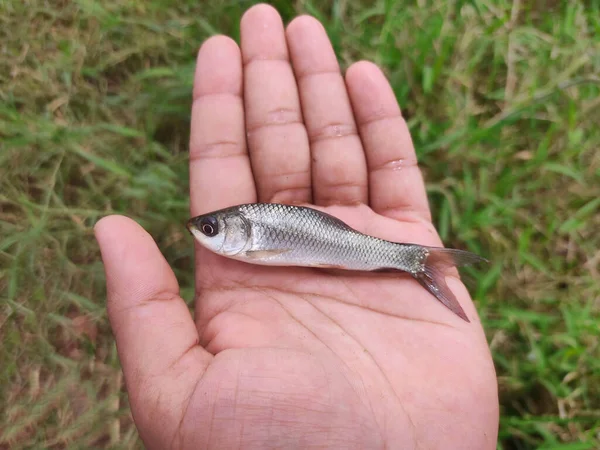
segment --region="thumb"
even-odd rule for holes
[[[108,299],[108,315],[115,337],[119,356],[123,369],[134,417],[143,438],[145,433],[166,432],[165,428],[155,426],[171,419],[178,421],[184,411],[177,411],[177,407],[185,403],[185,397],[192,394],[186,391],[186,385],[191,391],[213,357],[198,345],[198,333],[188,308],[178,293],[178,285],[174,274],[150,235],[134,221],[122,216],[109,216],[100,220],[95,227],[95,235],[100,247],[106,275]],[[158,398],[169,400],[161,403],[161,411],[156,411]],[[179,377],[176,383],[171,381],[175,373]]]

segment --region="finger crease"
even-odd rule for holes
[[[302,118],[298,110],[287,108],[280,108],[267,113],[264,120],[258,121],[255,123],[248,123],[246,128],[248,133],[255,132],[264,128],[276,127],[288,125],[302,125]]]
[[[173,361],[165,370],[166,373],[172,370],[191,352],[199,348],[199,337],[197,334],[194,338],[184,351],[182,352],[180,356]]]
[[[242,99],[241,93],[223,91],[225,92],[212,92],[198,93],[194,92],[193,97],[193,104],[205,99],[214,98],[228,97],[232,97],[237,100],[241,101]]]
[[[309,133],[309,140],[311,144],[321,141],[325,140],[334,139],[351,136],[355,136],[358,137],[357,129],[353,124],[333,123],[334,124],[329,124]]]
[[[267,63],[272,62],[290,64],[289,59],[287,55],[276,55],[272,56],[254,56],[249,58],[244,61],[243,66],[245,70],[251,65],[258,63],[265,62]]]
[[[235,158],[236,157],[246,156],[246,153],[242,144],[233,140],[219,140],[200,145],[191,147],[189,157],[190,161],[213,159]]]
[[[403,120],[401,113],[395,113],[391,114],[380,112],[382,113],[374,113],[369,117],[363,120],[359,121],[359,126],[362,128],[376,123],[399,119]]]
[[[303,203],[305,200],[305,198],[310,196],[311,190],[310,186],[304,186],[300,185],[302,186],[288,187],[277,189],[275,191],[269,198],[269,202],[278,203],[286,203],[290,201],[290,199],[296,199],[301,198]],[[282,200],[285,199],[285,201]]]
[[[171,302],[179,300],[181,298],[178,294],[166,291],[160,291],[148,297],[129,305],[119,309],[116,314],[120,314],[135,311],[141,308],[145,308],[151,306],[156,303]]]
[[[166,291],[159,291],[151,296],[139,302],[140,303],[136,304],[140,306],[155,303],[160,303],[164,302],[168,303],[182,299],[178,294],[172,292]]]
[[[309,71],[298,73],[296,73],[296,79],[298,83],[313,77],[323,76],[336,75],[344,82],[340,71],[336,68],[337,69],[325,69],[321,70]]]
[[[285,173],[267,175],[260,177],[269,181],[264,183],[272,189],[264,189],[270,193],[268,196],[270,202],[275,202],[276,199],[285,199],[286,201],[298,199],[306,200],[306,198],[310,198],[311,192],[311,175],[310,170],[301,170],[297,171],[292,171]]]
[[[418,161],[414,158],[399,158],[397,159],[392,159],[376,165],[370,168],[370,172],[376,172],[386,170],[399,171],[406,168],[414,168],[418,167]]]
[[[431,216],[428,210],[416,209],[407,205],[401,204],[397,204],[392,206],[388,206],[381,208],[377,208],[377,212],[385,216],[390,217],[403,222],[412,223],[423,224],[427,226],[431,226]]]
[[[333,182],[329,183],[325,182],[322,182],[322,185],[328,189],[332,189],[349,188],[347,187],[354,188],[361,188],[361,189],[366,187],[366,183],[359,182],[355,181],[345,181],[343,182]]]
[[[282,173],[274,174],[267,176],[269,179],[278,178],[283,178],[288,179],[291,177],[297,178],[298,177],[302,177],[306,176],[310,181],[310,176],[311,174],[309,169],[305,170],[291,171]]]

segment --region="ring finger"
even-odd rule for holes
[[[324,28],[315,18],[304,16],[292,21],[287,29],[288,43],[295,75],[298,84],[304,119],[311,145],[313,194],[315,204],[320,205],[366,203],[368,199],[367,186],[367,170],[365,157],[354,119],[346,87],[334,51]]]

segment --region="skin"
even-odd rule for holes
[[[178,293],[176,278],[150,235],[130,218],[109,215],[94,227],[105,267],[108,292],[108,311],[125,377],[132,413],[141,437],[148,448],[215,448],[226,449],[315,448],[496,449],[498,423],[498,398],[495,371],[481,324],[466,288],[456,277],[446,279],[471,321],[467,323],[445,308],[415,281],[405,276],[251,265],[217,256],[196,245],[196,309],[193,317]],[[248,9],[241,22],[241,49],[227,36],[210,37],[200,48],[194,83],[190,148],[191,216],[241,203],[261,201],[312,205],[336,216],[362,232],[392,240],[439,246],[443,245],[433,227],[424,186],[408,130],[389,84],[380,70],[370,62],[357,62],[342,76],[327,35],[319,22],[308,16],[297,17],[285,28],[274,8],[262,4]]]

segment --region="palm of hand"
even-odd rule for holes
[[[96,228],[107,272],[110,318],[116,336],[136,424],[147,446],[159,448],[307,448],[322,446],[333,448],[494,448],[498,415],[494,371],[486,341],[467,291],[457,278],[447,280],[473,323],[467,324],[446,309],[412,279],[396,274],[369,274],[325,271],[306,268],[265,268],[222,258],[198,247],[196,323],[192,322],[177,294],[176,281],[144,231],[124,218],[112,218]],[[315,133],[309,157],[307,141],[288,142],[293,152],[283,156],[270,149],[269,139],[294,141],[294,132],[279,130],[267,138],[264,123],[295,125],[293,108],[265,106],[252,97],[253,76],[249,66],[258,60],[277,61],[268,57],[282,36],[277,16],[272,9],[260,5],[248,12],[242,23],[242,50],[246,64],[244,102],[252,168],[245,153],[236,153],[235,129],[230,111],[222,111],[234,128],[206,115],[212,100],[219,100],[222,110],[227,108],[223,88],[234,93],[242,75],[235,68],[215,76],[202,70],[217,71],[219,60],[236,58],[235,47],[225,38],[210,39],[200,51],[195,94],[204,101],[196,102],[192,122],[192,214],[197,214],[244,201],[313,202],[360,231],[390,240],[440,246],[439,238],[427,218],[427,206],[419,174],[410,169],[400,179],[393,162],[410,160],[410,155],[396,155],[385,134],[395,138],[393,108],[388,88],[371,66],[355,69],[357,82],[347,81],[359,126],[369,168],[368,190],[361,182],[360,160],[347,151],[348,167],[333,166],[314,147],[331,144],[330,135]],[[303,17],[289,28],[288,39],[303,105],[305,126],[310,136],[321,111],[318,105],[310,108],[310,77],[299,77],[298,72],[316,62],[314,56],[302,55],[299,36],[311,30],[313,50],[329,43],[314,21]],[[381,99],[381,105],[361,106],[360,79],[373,81],[369,94]],[[265,47],[266,38],[255,35],[261,24],[271,33],[272,50]],[[123,229],[129,229],[128,245],[118,246],[117,232],[124,243]],[[216,168],[239,176],[223,181]],[[389,148],[392,153],[380,155],[368,147]],[[312,160],[313,169],[293,171]],[[398,189],[410,198],[398,201]],[[334,132],[344,134],[344,124]],[[208,197],[217,190],[221,198]],[[324,206],[333,202],[348,206]],[[313,73],[328,73],[318,67]],[[229,186],[229,194],[218,189]]]
[[[481,442],[493,443],[493,432],[486,437],[484,423],[494,421],[494,390],[490,390],[481,372],[493,373],[486,343],[478,324],[469,325],[454,316],[413,280],[394,274],[333,273],[307,268],[266,268],[224,259],[207,253],[201,253],[199,275],[202,296],[198,315],[201,343],[212,353],[219,355],[204,376],[192,401],[212,395],[216,408],[227,410],[233,400],[236,411],[218,421],[200,400],[201,421],[220,431],[213,435],[210,444],[226,447],[251,442],[258,448],[272,446],[305,448],[325,442],[336,448],[377,448],[386,446],[408,448],[444,446],[451,438],[462,439],[463,448],[481,448]],[[377,235],[404,236],[409,241],[424,241],[429,230],[420,223],[401,223],[379,216],[363,207],[335,208],[329,212],[349,223],[380,231]],[[206,440],[206,429],[198,429],[198,415],[195,411],[185,422],[191,434]],[[488,403],[482,415],[481,401]],[[468,296],[463,288],[459,299]]]

